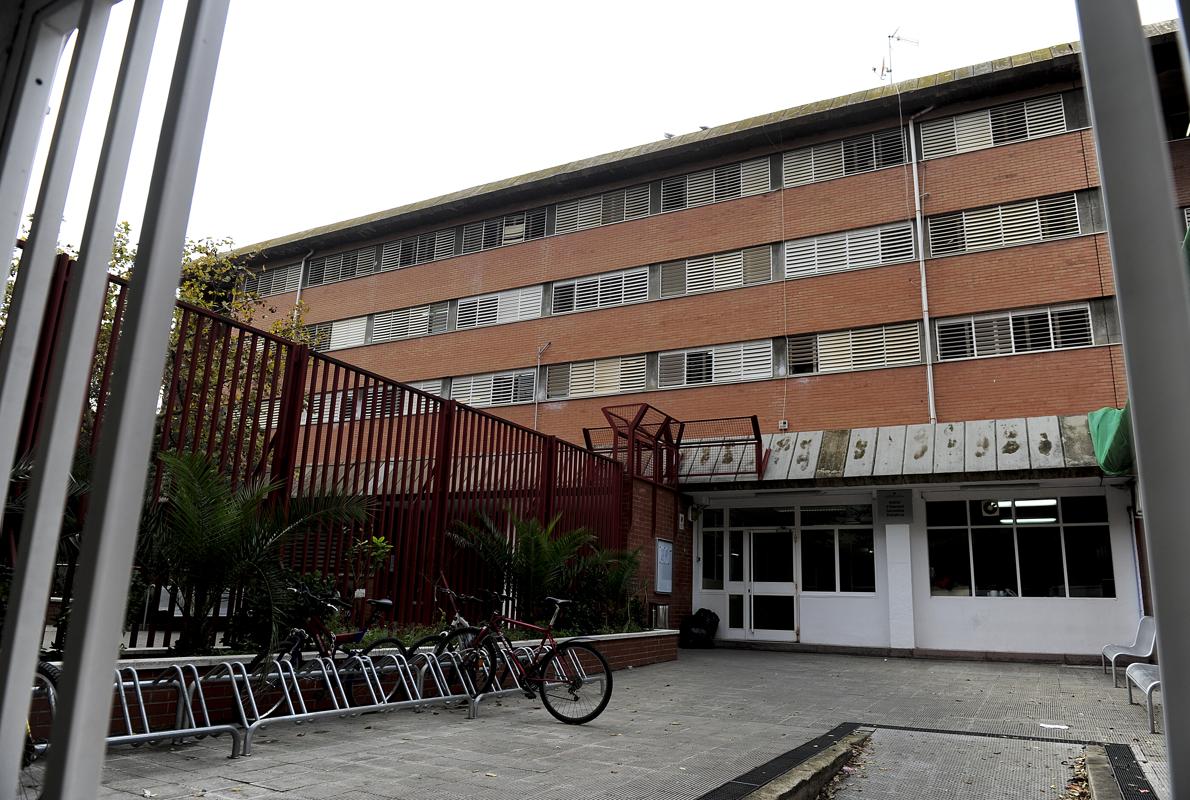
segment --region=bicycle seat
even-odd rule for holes
[[[553,597],[546,597],[545,600],[558,606],[561,606],[571,604],[575,601],[566,599],[561,599]]]
[[[374,607],[387,609],[393,607],[393,601],[386,598],[380,599],[368,599],[366,602]]]

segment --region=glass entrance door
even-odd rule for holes
[[[798,626],[797,621],[795,569],[795,532],[788,529],[752,530],[747,532],[748,600],[747,638],[768,641],[797,641]]]

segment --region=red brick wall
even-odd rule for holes
[[[691,610],[692,586],[693,528],[685,518],[679,495],[671,490],[642,480],[632,479],[630,491],[624,491],[625,521],[628,526],[626,545],[629,550],[638,549],[640,554],[640,566],[638,577],[648,604],[669,605],[669,625],[675,628]],[[656,539],[670,540],[674,545],[672,593],[658,593],[656,589]]]

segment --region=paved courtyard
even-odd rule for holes
[[[1128,743],[1160,798],[1168,797],[1162,738],[1148,734],[1143,708],[1127,704],[1126,693],[1093,667],[897,659],[758,651],[682,651],[679,661],[615,673],[613,701],[601,717],[584,727],[559,724],[537,702],[514,698],[483,706],[478,720],[467,720],[465,710],[405,711],[268,728],[256,739],[253,756],[230,760],[227,737],[183,745],[115,749],[109,753],[101,797],[342,799],[395,798],[598,798],[602,800],[695,799],[729,780],[846,722],[1022,737]],[[916,797],[953,797],[952,789],[973,786],[960,772],[977,761],[982,769],[1021,770],[1017,757],[1045,783],[1029,797],[1057,798],[1063,786],[1060,761],[1080,751],[1080,747],[971,736],[893,735],[879,732],[883,753],[899,746],[913,749],[921,780],[947,784],[917,787]],[[945,775],[927,768],[935,754],[948,768]],[[985,752],[1004,763],[989,765]]]

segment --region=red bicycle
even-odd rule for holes
[[[435,650],[436,654],[455,653],[467,679],[464,683],[469,693],[476,697],[490,692],[499,672],[503,678],[514,680],[518,688],[530,699],[539,694],[547,710],[557,719],[568,724],[582,724],[597,718],[609,704],[613,685],[612,674],[606,658],[590,642],[572,639],[558,644],[552,633],[562,608],[573,601],[550,597],[545,600],[555,606],[549,623],[544,627],[506,616],[499,610],[501,602],[512,599],[498,592],[487,592],[495,607],[489,618],[482,626],[458,628],[450,632]],[[505,633],[506,625],[542,636],[537,645],[513,644]]]

